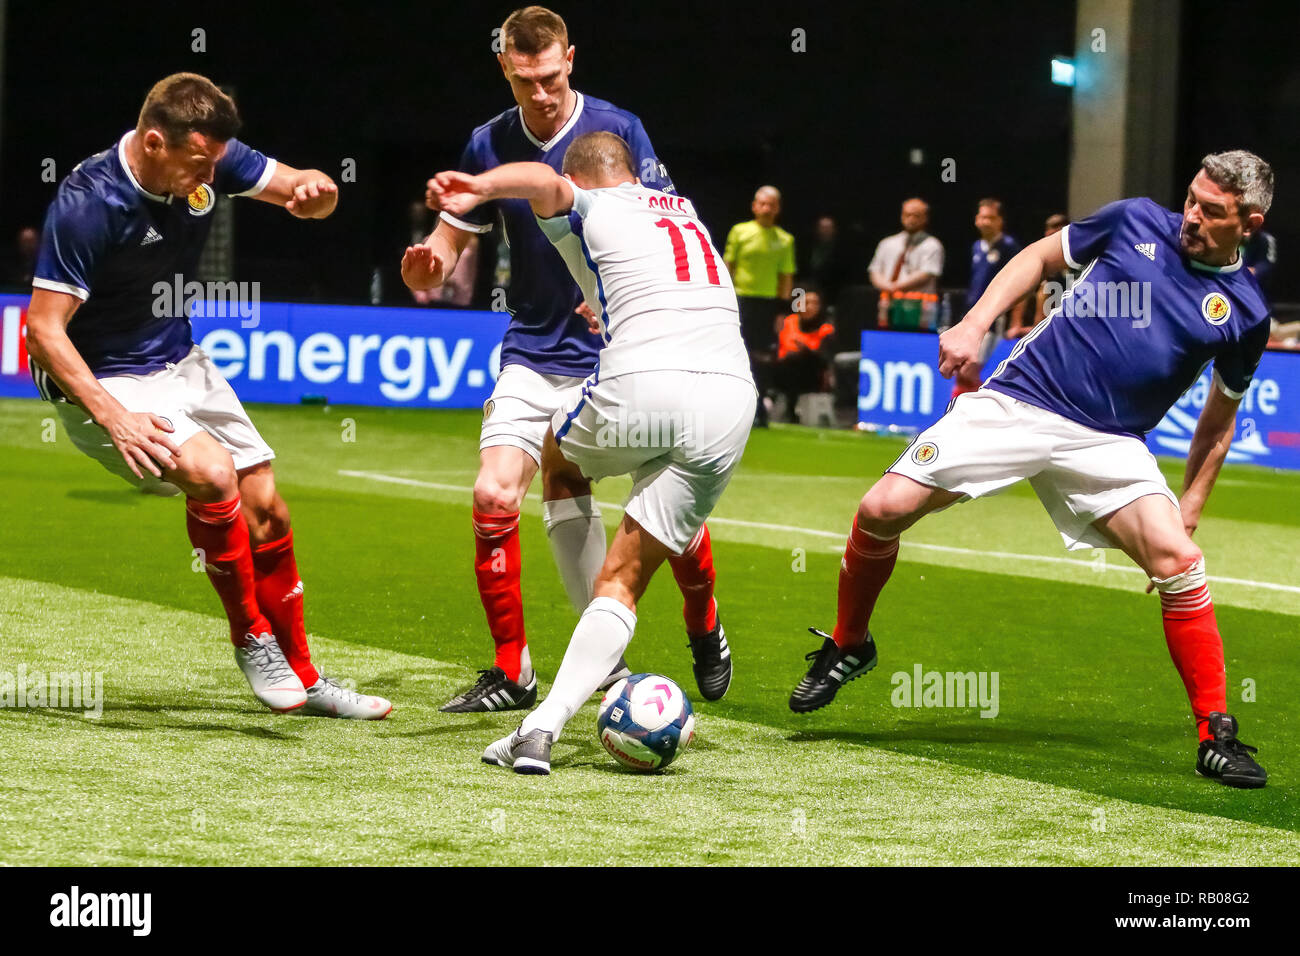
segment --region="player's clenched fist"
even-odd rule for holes
[[[295,186],[293,192],[293,197],[285,203],[286,210],[296,217],[308,219],[315,218],[324,218],[332,213],[337,204],[338,192],[337,185],[331,180],[323,176],[319,178],[310,179]]]
[[[408,247],[403,256],[401,264],[401,273],[404,283],[414,291],[430,290],[441,286],[444,280],[442,259],[428,246],[422,244]]]
[[[966,319],[942,333],[939,340],[940,352],[939,371],[946,378],[950,378],[969,363],[977,362],[979,350],[984,334],[977,324]]]

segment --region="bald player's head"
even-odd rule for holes
[[[562,172],[567,175],[581,188],[601,188],[637,181],[632,154],[628,144],[616,134],[604,130],[585,134],[575,139],[565,152],[562,165]]]
[[[771,185],[764,185],[757,190],[752,201],[751,209],[755,219],[761,226],[770,227],[774,225],[781,208],[781,192]]]

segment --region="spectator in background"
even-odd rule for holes
[[[925,231],[928,221],[929,205],[919,198],[910,198],[902,204],[901,217],[902,231],[882,239],[878,244],[869,266],[869,281],[880,293],[877,323],[880,328],[934,329],[938,305],[938,280],[943,271],[945,251],[941,242]]]
[[[1252,234],[1243,244],[1242,253],[1246,265],[1255,276],[1262,290],[1271,299],[1272,274],[1277,260],[1277,244],[1273,235],[1261,229]]]
[[[835,328],[822,314],[822,296],[818,289],[811,287],[804,290],[802,298],[802,311],[793,312],[782,319],[778,329],[778,348],[776,360],[772,368],[773,385],[785,396],[788,421],[795,421],[795,408],[800,394],[828,391],[828,371],[830,367]]]
[[[969,312],[987,289],[993,278],[1022,247],[1013,237],[1004,233],[1003,204],[993,197],[979,200],[974,224],[981,237],[973,243],[971,255],[971,274],[965,302],[965,310]],[[953,392],[954,397],[963,393],[977,390],[981,384],[983,365],[1009,326],[1023,327],[1027,300],[1027,296],[1016,303],[1008,313],[998,317],[983,341],[977,362],[969,363],[957,374]]]
[[[807,276],[821,291],[821,295],[827,308],[833,308],[837,303],[840,290],[848,278],[849,268],[844,246],[839,237],[836,221],[830,216],[821,216],[816,223],[815,238],[809,254]]]
[[[1021,313],[1013,315],[1006,331],[1006,338],[1011,339],[1021,338],[1046,317],[1049,311],[1059,305],[1061,296],[1069,289],[1073,282],[1074,274],[1067,268],[1060,272],[1045,276],[1038,289],[1033,314],[1027,316],[1028,322],[1021,322]],[[1045,222],[1043,236],[1047,237],[1056,234],[1070,222],[1066,214],[1058,213],[1049,216]]]
[[[21,227],[16,235],[12,250],[5,263],[3,276],[0,276],[0,283],[17,287],[31,287],[40,241],[40,231],[33,226]]]
[[[795,269],[794,241],[792,235],[776,225],[782,195],[774,186],[762,186],[755,192],[751,207],[754,219],[732,226],[725,245],[724,258],[737,293],[743,335],[759,394],[755,425],[766,427],[769,415],[765,400],[774,343],[775,320],[780,312],[788,307]]]

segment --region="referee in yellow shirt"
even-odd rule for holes
[[[768,413],[764,402],[775,341],[777,317],[789,311],[795,268],[794,240],[792,235],[775,224],[780,211],[781,192],[771,186],[762,186],[755,193],[751,207],[755,219],[734,225],[728,234],[724,255],[738,298],[743,335],[760,395],[755,423],[765,428],[768,423]]]

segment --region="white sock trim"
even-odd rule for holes
[[[601,513],[592,496],[586,495],[573,498],[563,498],[543,502],[543,510],[544,522],[548,532],[556,525],[566,521],[581,518],[586,519],[599,518]]]
[[[1163,594],[1176,594],[1202,587],[1207,584],[1207,579],[1203,557],[1186,570],[1180,574],[1164,579],[1152,577],[1156,590]]]
[[[602,612],[610,613],[618,617],[627,628],[629,632],[634,632],[637,621],[637,616],[631,609],[615,599],[608,597],[595,597],[583,612],[583,617],[593,613]]]

